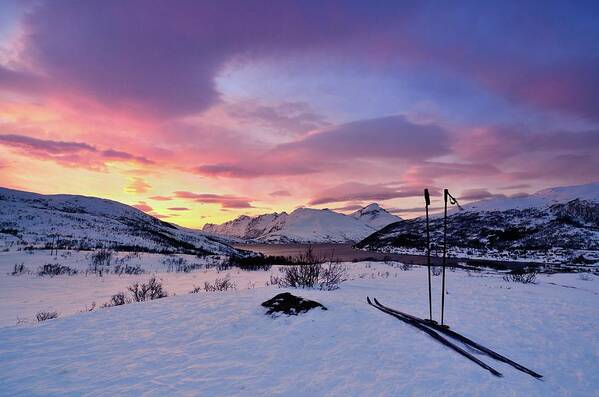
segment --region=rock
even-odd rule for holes
[[[297,315],[308,311],[314,308],[320,307],[323,310],[328,310],[323,305],[315,301],[308,300],[298,296],[293,295],[290,293],[286,292],[277,295],[274,297],[262,303],[262,306],[268,308],[266,314],[272,314],[276,312],[281,312],[290,315]]]

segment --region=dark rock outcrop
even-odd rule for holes
[[[262,306],[268,308],[266,314],[281,313],[289,315],[297,315],[308,311],[315,308],[321,308],[323,311],[328,309],[318,302],[305,299],[287,292],[278,295],[262,303]]]

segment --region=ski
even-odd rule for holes
[[[454,331],[439,325],[397,310],[393,309],[382,304],[374,297],[374,302],[379,306],[390,311],[403,316],[433,329],[459,341],[476,349],[492,358],[510,365],[515,368],[536,378],[542,378],[542,375],[521,365],[506,357],[488,348],[479,344],[464,336]]]
[[[498,377],[504,376],[499,372],[463,349],[456,345],[437,333],[436,331],[410,318],[394,312],[377,305],[371,301],[369,297],[367,297],[368,304],[383,312],[392,316],[407,324],[411,325],[420,330],[426,333],[434,339],[470,360],[474,362],[494,375]]]

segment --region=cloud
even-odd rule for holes
[[[459,197],[460,200],[479,200],[491,198],[503,198],[507,196],[503,194],[494,194],[485,189],[468,189],[463,191]]]
[[[155,163],[153,161],[149,160],[142,156],[136,156],[126,152],[111,149],[101,151],[102,157],[107,159],[121,161],[133,161],[138,163],[147,165]]]
[[[352,201],[382,201],[396,198],[415,197],[419,196],[423,194],[423,190],[418,188],[395,188],[380,184],[371,185],[357,182],[348,182],[322,191],[318,193],[309,201],[309,205],[316,205],[339,202]]]
[[[356,211],[363,208],[363,206],[359,204],[351,204],[343,206],[334,208],[332,209],[335,211],[339,211],[343,212],[352,211]]]
[[[145,202],[143,201],[141,201],[136,204],[131,206],[139,210],[144,212],[149,213],[153,211],[153,208]]]
[[[0,70],[1,85],[31,90],[40,87],[84,95],[108,105],[165,117],[201,112],[220,101],[215,79],[227,65],[249,63],[265,59],[276,62],[298,55],[326,54],[326,60],[377,67],[392,75],[397,74],[398,65],[407,65],[413,75],[423,71],[466,81],[512,101],[595,119],[599,118],[599,62],[596,56],[596,7],[589,5],[574,7],[561,3],[547,4],[540,9],[534,2],[506,5],[502,3],[482,4],[471,2],[459,12],[446,12],[425,3],[386,2],[373,7],[365,2],[352,2],[343,5],[285,1],[257,3],[244,1],[218,2],[179,1],[176,8],[167,1],[130,0],[125,3],[118,1],[64,3],[51,1],[34,2],[20,22],[25,33],[22,38],[23,58],[41,73],[27,75],[21,70]],[[472,14],[485,21],[484,26],[472,25]],[[276,112],[265,117],[276,121]]]
[[[126,186],[125,191],[129,193],[134,193],[138,194],[147,192],[151,187],[152,186],[147,183],[146,183],[144,179],[139,177],[133,177],[129,184]]]
[[[12,134],[0,135],[0,144],[11,147],[26,155],[44,160],[50,160],[65,166],[87,168],[93,170],[104,170],[108,161],[131,162],[146,164],[153,164],[150,160],[140,156],[136,156],[125,152],[109,149],[101,150],[89,144],[80,142],[63,141],[49,140],[36,138],[24,135]]]
[[[499,190],[509,190],[522,189],[526,189],[531,188],[531,185],[527,184],[514,184],[516,185],[512,185],[496,188]]]
[[[155,218],[164,219],[165,219],[173,217],[173,216],[177,216],[177,214],[171,214],[169,215],[161,214],[154,212],[147,213]]]
[[[201,175],[217,177],[240,178],[253,178],[271,176],[279,176],[302,175],[318,172],[315,168],[303,164],[289,163],[287,164],[266,159],[262,160],[250,161],[245,160],[238,163],[229,163],[209,164],[198,166],[191,171]]]
[[[280,145],[276,150],[284,153],[300,155],[305,158],[318,159],[379,158],[377,159],[392,158],[401,159],[407,161],[424,160],[450,153],[448,132],[436,125],[415,124],[407,120],[402,116],[390,116],[373,119],[361,120],[339,125],[294,142]]]
[[[168,210],[173,211],[188,211],[191,209],[187,207],[171,207],[169,208],[168,209]]]
[[[224,195],[204,193],[200,194],[186,191],[177,191],[173,193],[176,198],[185,199],[204,204],[220,204],[223,209],[231,209],[254,208],[250,203],[252,201],[248,198],[230,195]]]
[[[291,193],[289,191],[285,190],[278,190],[270,193],[268,194],[272,197],[287,197],[291,196]]]
[[[71,153],[78,153],[83,151],[96,152],[96,148],[88,144],[77,142],[54,141],[50,140],[44,140],[22,135],[10,134],[0,135],[0,143],[6,145],[34,151],[44,152],[53,155],[59,155]]]
[[[165,196],[161,196],[157,195],[159,196],[152,196],[148,198],[157,201],[169,201],[173,199],[172,197]]]
[[[252,122],[274,130],[279,134],[284,135],[296,135],[323,128],[332,125],[324,117],[314,112],[308,104],[296,102],[285,102],[274,105],[265,105],[249,101],[234,104],[227,106],[226,110],[229,115],[244,122]]]
[[[248,179],[269,176],[297,176],[321,172],[327,169],[347,169],[346,161],[351,158],[354,163],[357,159],[380,160],[392,160],[409,164],[450,153],[448,132],[435,125],[424,125],[411,123],[402,116],[391,116],[374,119],[361,120],[336,126],[288,143],[281,144],[266,152],[237,162],[207,164],[196,167],[193,171],[201,175]]]

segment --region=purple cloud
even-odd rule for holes
[[[485,189],[468,189],[463,191],[459,197],[460,200],[479,200],[491,198],[507,197],[503,194],[494,194]]]
[[[348,182],[325,190],[320,192],[310,200],[309,205],[316,205],[339,202],[352,201],[382,201],[396,198],[415,197],[419,196],[423,194],[423,190],[419,188],[395,188],[380,184],[371,185],[357,182]]]
[[[40,139],[24,135],[12,134],[0,135],[0,144],[14,148],[30,156],[45,160],[51,160],[63,165],[74,167],[81,167],[96,170],[101,170],[105,169],[107,160],[128,162],[129,161],[144,164],[152,164],[153,162],[141,156],[133,155],[129,153],[111,149],[100,150],[94,146],[82,142],[60,141]]]
[[[310,158],[342,159],[355,158],[395,158],[405,160],[423,160],[446,154],[450,152],[448,133],[443,129],[435,125],[421,125],[410,122],[400,115],[374,119],[362,120],[340,125],[324,131],[309,136],[296,142],[280,145],[276,150],[286,153],[292,153]]]
[[[9,134],[4,135],[0,135],[0,143],[9,146],[18,147],[23,149],[34,150],[51,154],[77,153],[83,151],[96,152],[96,148],[85,143],[60,141],[46,140],[39,139],[23,135]]]
[[[317,172],[316,168],[299,163],[289,163],[272,161],[268,159],[256,160],[248,162],[247,159],[239,163],[230,163],[208,164],[197,167],[192,171],[202,175],[235,178],[254,178],[268,176],[278,176],[303,175]]]

